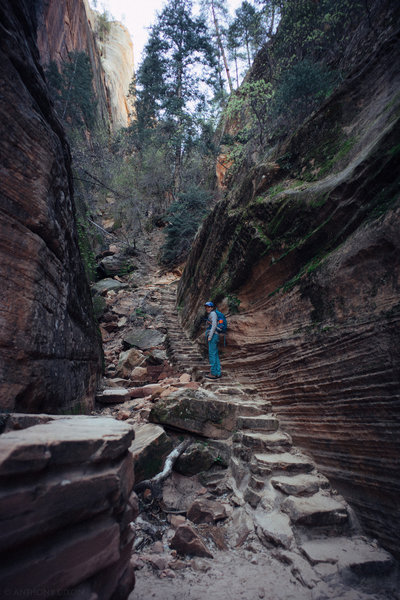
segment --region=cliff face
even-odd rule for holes
[[[114,21],[110,25],[110,30],[102,43],[95,33],[98,28],[98,13],[90,9],[87,0],[42,0],[37,3],[38,33],[37,38],[42,65],[45,66],[54,60],[60,68],[64,62],[69,61],[69,52],[85,52],[89,57],[93,73],[93,82],[100,117],[103,122],[109,122],[114,130],[127,125],[131,108],[127,96],[128,90],[133,74],[133,48],[128,31],[120,24]]]
[[[73,201],[69,150],[63,132],[51,105],[40,64],[36,43],[36,25],[31,3],[24,0],[5,0],[0,7],[0,19],[3,33],[0,42],[1,66],[0,129],[1,178],[0,185],[0,262],[2,284],[0,290],[0,405],[2,409],[30,412],[55,412],[77,408],[85,409],[92,406],[101,364],[101,347],[94,322],[90,294],[79,253]]]
[[[133,110],[133,103],[129,96],[129,87],[131,83],[134,70],[134,64],[133,45],[128,31],[120,22],[110,22],[110,30],[104,41],[97,38],[97,44],[99,48],[101,56],[101,64],[105,74],[105,78],[108,100],[109,98],[109,109],[111,113],[111,120],[115,129],[127,127]],[[95,16],[96,24],[99,16]],[[94,27],[98,28],[98,24]]]
[[[210,298],[219,301],[221,310],[228,311],[228,300],[241,300],[240,313],[229,317],[228,345],[222,356],[223,367],[245,381],[251,381],[270,402],[296,443],[311,453],[321,468],[353,505],[368,530],[394,552],[399,553],[399,493],[400,331],[400,183],[398,170],[400,97],[399,33],[382,37],[327,102],[262,162],[232,181],[229,194],[216,207],[197,236],[177,293],[184,325],[195,335],[203,303]]]

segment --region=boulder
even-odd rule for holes
[[[131,371],[130,376],[130,380],[133,384],[138,385],[146,383],[148,383],[150,378],[146,367],[141,367],[137,366]]]
[[[180,389],[159,401],[153,408],[150,417],[152,421],[195,433],[209,438],[224,439],[228,438],[236,426],[236,419],[239,408],[239,404],[228,398],[222,398],[212,392],[201,389],[196,390],[186,389]]]
[[[131,259],[127,257],[120,254],[109,256],[104,257],[100,262],[97,267],[97,272],[98,276],[102,278],[106,278],[116,276],[121,276],[133,271],[135,267]]]
[[[136,483],[152,477],[162,471],[164,460],[173,448],[172,441],[161,427],[148,423],[135,426],[135,438],[130,447],[130,451],[133,456],[135,479]]]
[[[156,397],[160,395],[164,389],[162,385],[156,384],[149,384],[140,387],[130,388],[130,394],[131,398],[141,398],[149,396]]]
[[[96,401],[103,404],[115,404],[127,401],[131,398],[129,390],[122,388],[112,388],[108,389],[104,389],[103,391],[99,391],[96,395]]]
[[[196,476],[188,477],[183,476],[173,471],[171,475],[164,481],[163,488],[163,500],[165,505],[168,510],[181,511],[186,512],[192,503],[198,498],[199,494],[204,493],[206,490]]]
[[[167,362],[167,352],[164,350],[159,349],[155,348],[155,349],[146,352],[146,362],[152,365],[162,365],[166,360]]]
[[[188,524],[183,524],[177,528],[174,536],[170,542],[170,547],[180,553],[203,557],[213,558],[213,556],[207,548],[198,533]]]
[[[234,510],[228,531],[228,534],[233,546],[238,547],[242,546],[246,540],[249,534],[254,531],[254,522],[252,517],[249,513],[247,507],[241,507]]]
[[[165,343],[166,338],[165,334],[157,330],[153,329],[141,329],[137,328],[131,330],[123,336],[123,343],[126,348],[135,347],[144,350],[150,349],[161,345]]]
[[[143,353],[138,350],[134,348],[130,349],[120,353],[116,370],[116,374],[123,378],[129,378],[131,373],[134,368],[140,365],[144,362],[144,357]]]
[[[261,541],[265,544],[271,544],[275,546],[281,546],[287,549],[293,546],[295,540],[288,516],[277,511],[266,513],[259,509],[255,514],[254,522],[257,534]]]
[[[214,523],[227,518],[227,514],[225,506],[219,502],[214,501],[203,498],[194,501],[187,513],[187,518],[196,524],[203,523]]]
[[[124,289],[128,287],[128,285],[119,281],[110,278],[106,278],[93,284],[92,291],[96,294],[102,294],[112,290],[117,290]]]
[[[191,476],[201,472],[202,471],[207,471],[214,464],[216,457],[213,451],[204,443],[198,442],[192,444],[183,452],[174,465],[174,470],[183,475]]]

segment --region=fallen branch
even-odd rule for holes
[[[134,488],[135,493],[140,493],[146,489],[150,489],[153,497],[161,497],[161,483],[171,474],[173,466],[179,457],[187,448],[191,442],[191,440],[187,439],[174,449],[167,457],[163,470],[152,478],[138,483]]]

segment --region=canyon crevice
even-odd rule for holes
[[[216,300],[221,310],[229,314],[231,304],[240,301],[238,314],[230,313],[228,343],[223,355],[223,368],[234,373],[241,381],[255,385],[260,395],[269,402],[296,444],[311,453],[321,471],[328,476],[356,510],[365,527],[389,549],[398,554],[399,525],[399,422],[400,388],[399,220],[400,216],[398,163],[399,115],[399,33],[388,29],[372,47],[364,47],[365,53],[337,91],[292,134],[269,151],[268,159],[243,170],[228,182],[228,193],[216,206],[197,235],[179,287],[178,300],[184,327],[196,338],[205,300]],[[320,148],[333,148],[329,157]]]

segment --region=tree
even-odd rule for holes
[[[214,29],[218,49],[219,53],[222,58],[229,88],[230,93],[233,93],[233,88],[229,66],[226,56],[224,40],[225,35],[225,31],[221,26],[221,20],[226,20],[227,14],[226,0],[203,0],[203,6],[207,12],[209,12]]]
[[[267,120],[273,96],[272,85],[261,79],[254,81],[250,81],[243,84],[233,97],[231,97],[228,107],[227,115],[234,118],[243,114],[247,129],[247,136],[257,138],[260,147],[264,146],[267,127]],[[239,131],[239,137],[246,137],[246,131]]]
[[[182,160],[185,147],[190,141],[194,131],[196,109],[203,103],[207,85],[212,85],[215,65],[215,53],[203,18],[192,16],[192,4],[190,0],[169,0],[151,30],[148,44],[145,48],[145,56],[137,75],[137,108],[138,123],[150,128],[161,119],[170,130],[170,142],[174,151],[174,193],[179,192],[181,180]]]
[[[168,218],[167,237],[162,249],[162,262],[165,264],[172,264],[181,262],[187,254],[190,248],[195,235],[201,222],[207,213],[207,204],[209,201],[209,194],[203,189],[196,186],[192,186],[185,192],[179,194],[176,201],[172,204],[168,213]]]
[[[88,130],[94,126],[96,119],[96,110],[97,104],[92,86],[93,76],[90,60],[85,52],[73,52],[69,54],[69,61],[64,63],[60,73],[55,62],[50,63],[46,71],[46,76],[49,84],[50,90],[56,106],[57,112],[64,122],[70,126],[85,126]]]
[[[245,0],[244,0],[239,8],[235,11],[236,17],[232,25],[231,36],[235,35],[240,44],[246,48],[246,52],[248,64],[249,67],[256,51],[259,49],[265,36],[265,33],[262,26],[261,14],[255,8],[255,7]]]

